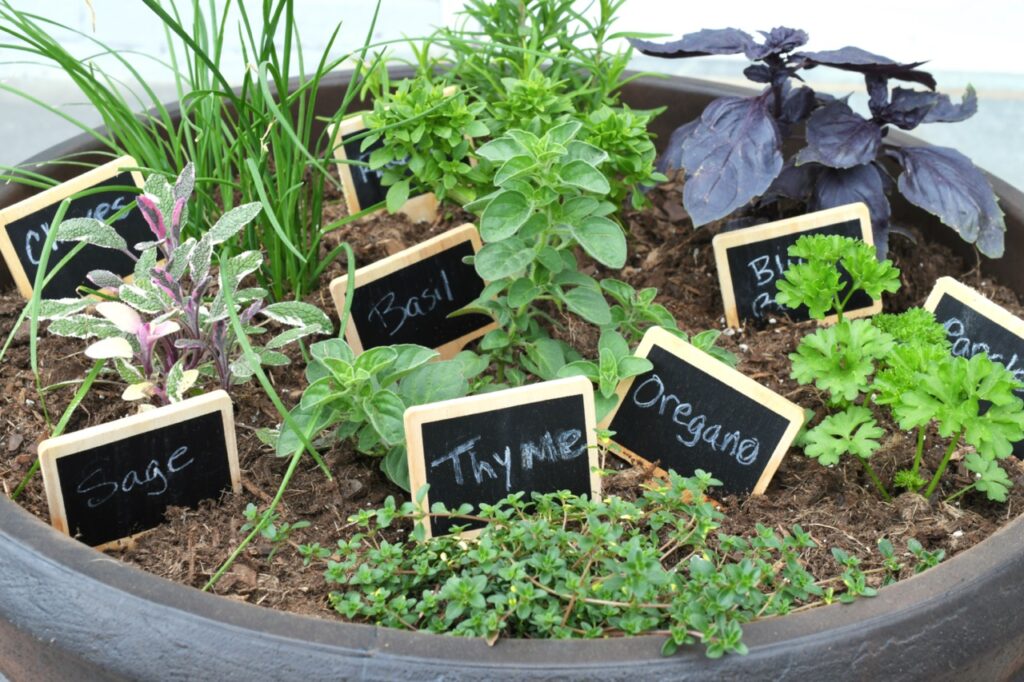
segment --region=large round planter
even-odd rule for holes
[[[881,590],[877,597],[756,622],[743,628],[750,655],[708,660],[697,646],[670,657],[660,656],[661,637],[586,641],[508,640],[489,646],[481,640],[421,634],[285,614],[217,597],[146,574],[63,536],[4,497],[0,501],[0,671],[14,680],[53,679],[407,679],[547,678],[570,679],[795,679],[1013,679],[1024,666],[1024,559],[1024,519],[1018,518],[986,541],[919,576]],[[692,80],[642,78],[625,88],[625,101],[637,108],[669,105],[656,124],[661,141],[674,126],[697,115],[712,97],[744,91]],[[1024,293],[1024,270],[1016,265],[1024,254],[1024,195],[995,179],[1008,225],[1006,257],[985,267]],[[935,237],[956,244],[956,236],[929,217],[898,204],[896,212],[920,225],[933,224]],[[90,140],[78,138],[40,155],[45,158],[91,149]],[[325,108],[335,103],[345,78],[341,75],[323,99]],[[0,206],[9,204],[21,190],[0,187]]]

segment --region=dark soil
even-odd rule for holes
[[[863,558],[867,571],[882,565],[875,543],[886,536],[902,554],[908,539],[915,538],[928,549],[944,549],[948,558],[980,541],[1024,509],[1024,464],[1012,457],[1004,463],[1016,485],[1007,504],[989,504],[982,495],[968,494],[953,505],[903,495],[890,504],[881,500],[857,463],[846,461],[828,470],[794,449],[786,457],[764,496],[722,499],[726,533],[744,534],[759,523],[782,530],[799,523],[821,546],[809,554],[809,568],[821,578],[837,573],[828,548],[840,547]],[[639,287],[653,286],[685,331],[695,333],[712,327],[725,330],[720,343],[740,357],[739,370],[804,407],[821,409],[822,399],[812,387],[801,387],[789,378],[789,354],[812,325],[778,319],[763,328],[726,329],[711,246],[714,229],[693,230],[683,213],[677,189],[665,187],[653,191],[654,209],[627,215],[632,254],[626,269],[613,275]],[[401,499],[405,494],[385,478],[374,462],[344,444],[322,453],[335,478],[331,482],[308,460],[301,464],[279,507],[282,521],[309,521],[268,561],[272,547],[261,539],[248,548],[214,590],[233,599],[306,614],[330,616],[321,566],[304,567],[295,545],[316,542],[331,548],[346,532],[346,519],[358,509],[378,506],[389,494]],[[113,554],[154,574],[201,588],[242,539],[243,510],[250,501],[264,509],[275,494],[287,465],[256,438],[256,429],[278,425],[276,410],[255,382],[233,393],[244,493],[204,504],[199,510],[172,509],[165,524]],[[0,368],[0,485],[8,496],[32,465],[37,445],[47,434],[29,363],[28,330],[21,329]],[[923,303],[936,278],[952,274],[1019,315],[1023,309],[1012,290],[984,278],[946,248],[893,235],[891,257],[903,273],[903,290],[885,301],[888,312]],[[379,215],[347,226],[328,237],[325,250],[344,239],[355,249],[358,264],[365,265],[469,220],[456,210],[431,223],[410,224],[399,218]],[[90,366],[78,341],[41,335],[38,357],[44,386],[80,380]],[[67,427],[70,432],[124,416],[131,408],[118,398],[123,387],[116,382],[98,380]],[[886,482],[912,459],[912,437],[895,429],[872,460]],[[284,401],[294,405],[305,386],[299,362],[272,371],[271,376]],[[605,480],[609,492],[629,495],[648,474],[619,463],[622,472]],[[596,344],[596,332],[576,319],[566,319],[568,339],[584,354]],[[5,338],[24,304],[15,292],[0,295],[0,330]],[[32,479],[20,501],[34,515],[48,519],[41,478]],[[73,385],[56,388],[46,398],[52,421],[56,421],[76,389]],[[324,274],[321,290],[307,299],[334,314],[326,283],[346,270],[339,261]],[[967,472],[955,461],[947,477],[950,490],[968,483]],[[926,462],[934,467],[943,452],[937,435],[928,439]],[[344,209],[331,205],[325,223],[335,219]]]

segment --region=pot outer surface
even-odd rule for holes
[[[1024,519],[1016,519],[986,541],[917,577],[883,589],[877,597],[756,622],[743,627],[750,654],[709,660],[698,645],[670,657],[660,656],[661,636],[600,640],[502,640],[492,647],[480,640],[413,633],[275,612],[203,593],[142,572],[70,539],[0,496],[0,671],[13,680],[91,679],[447,679],[583,679],[634,680],[657,676],[675,679],[858,679],[1007,680],[1024,678]],[[662,142],[676,125],[695,117],[714,96],[750,94],[749,90],[681,78],[641,78],[625,87],[624,100],[634,108],[669,107],[654,125]],[[1006,257],[985,263],[987,271],[1019,291],[1024,291],[1024,269],[1015,266],[1024,255],[1024,194],[993,178],[1008,223]],[[964,248],[952,231],[912,208],[894,201],[894,214],[934,225],[936,239]],[[79,137],[37,156],[54,159],[71,151],[95,151],[91,138]],[[338,73],[319,100],[336,106],[348,76]],[[24,190],[9,186],[0,188],[0,206],[12,203]],[[903,144],[920,144],[908,136],[891,135]]]

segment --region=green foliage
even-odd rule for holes
[[[640,209],[650,205],[642,188],[668,180],[664,175],[653,170],[656,151],[648,125],[658,112],[644,112],[631,110],[627,107],[615,108],[603,106],[588,114],[583,120],[584,128],[581,136],[582,140],[606,152],[609,158],[604,170],[611,184],[610,200],[619,208],[629,196],[633,209]]]
[[[969,359],[952,356],[945,331],[930,312],[915,307],[899,315],[881,314],[870,320],[846,320],[841,315],[851,293],[859,288],[876,299],[884,292],[898,289],[898,272],[888,261],[878,262],[870,246],[848,238],[818,235],[801,237],[788,253],[806,261],[789,266],[779,284],[778,302],[794,307],[807,304],[813,317],[820,319],[833,309],[840,319],[834,326],[816,330],[802,339],[795,353],[791,354],[793,379],[826,392],[828,403],[842,411],[828,415],[800,437],[806,454],[825,465],[835,465],[845,453],[858,457],[878,491],[888,499],[888,491],[868,462],[883,434],[868,405],[888,406],[902,429],[917,429],[917,445],[912,467],[896,472],[893,483],[898,488],[918,492],[927,485],[923,495],[930,497],[937,487],[954,451],[962,440],[974,449],[963,461],[976,480],[952,495],[950,500],[974,489],[985,493],[989,500],[1005,501],[1012,483],[997,461],[1010,455],[1014,442],[1024,439],[1024,402],[1012,392],[1024,386],[1000,364],[992,362],[984,352]],[[948,439],[944,456],[929,481],[920,474],[927,429],[934,422],[941,437]],[[849,273],[851,285],[843,295],[839,267]]]
[[[147,177],[145,192],[135,200],[155,239],[137,246],[141,252],[131,250],[110,226],[93,218],[81,218],[62,222],[55,237],[59,240],[87,241],[95,245],[117,249],[136,261],[131,283],[106,270],[94,270],[87,276],[100,289],[105,300],[93,306],[97,314],[81,312],[96,302],[81,298],[45,301],[40,317],[51,320],[50,333],[82,339],[98,337],[84,352],[90,357],[111,361],[127,387],[122,396],[125,400],[151,400],[160,405],[181,401],[196,387],[202,389],[214,378],[225,391],[250,380],[255,371],[243,352],[241,342],[230,325],[228,300],[242,321],[244,334],[255,337],[268,331],[268,323],[276,323],[286,328],[255,349],[259,365],[278,366],[290,363],[280,349],[310,335],[331,333],[334,327],[325,313],[315,306],[297,300],[265,304],[266,289],[240,286],[259,267],[264,259],[258,251],[247,251],[219,261],[226,277],[214,278],[210,273],[214,254],[260,214],[260,204],[244,204],[225,212],[200,239],[181,237],[195,183],[193,166],[185,167],[173,187],[160,174]],[[230,291],[221,288],[222,281]]]
[[[447,66],[453,79],[476,93],[481,101],[492,103],[505,102],[508,88],[506,79],[518,79],[535,92],[535,97],[525,104],[536,103],[530,108],[544,113],[548,108],[535,105],[546,94],[537,86],[537,81],[557,84],[562,96],[567,98],[572,111],[587,113],[604,104],[614,105],[623,81],[632,50],[610,52],[609,43],[625,35],[611,32],[617,12],[625,0],[601,0],[585,8],[578,7],[574,0],[517,0],[497,2],[470,0],[460,14],[463,21],[458,27],[438,29],[431,41],[450,51]]]
[[[517,129],[482,146],[477,153],[498,169],[494,175],[495,191],[466,206],[480,215],[480,233],[485,244],[474,259],[477,273],[491,284],[464,311],[487,314],[498,322],[500,329],[486,336],[480,348],[492,352],[499,365],[499,375],[504,379],[508,368],[516,366],[516,357],[529,351],[531,344],[545,337],[537,320],[547,318],[540,304],[550,302],[560,311],[567,310],[600,327],[612,322],[611,311],[596,279],[579,272],[574,249],[580,247],[601,264],[613,268],[623,267],[626,257],[626,240],[621,226],[607,216],[615,210],[605,199],[611,187],[600,168],[608,156],[600,150],[576,139],[582,125],[571,120],[548,130],[541,136]],[[557,370],[563,363],[554,358]]]
[[[983,352],[969,359],[949,355],[928,371],[918,373],[914,382],[892,405],[893,415],[903,429],[924,428],[934,422],[940,435],[950,439],[946,452],[926,491],[929,496],[935,489],[955,448],[962,439],[975,450],[963,461],[975,477],[975,482],[955,495],[959,496],[971,489],[983,491],[990,500],[1005,501],[1011,482],[996,460],[1003,459],[1011,454],[1014,442],[1024,439],[1024,402],[1012,392],[1023,387],[1003,365],[991,361]]]
[[[267,563],[271,562],[275,554],[288,543],[293,532],[310,526],[310,521],[301,520],[293,523],[285,522],[280,522],[278,513],[271,508],[261,512],[255,504],[248,503],[243,513],[246,522],[241,526],[240,530],[243,534],[255,529],[272,545],[267,557]]]
[[[116,50],[88,36],[93,43],[84,54],[70,54],[56,24],[5,0],[0,3],[0,31],[11,39],[0,46],[11,58],[35,61],[58,68],[102,117],[102,130],[11,86],[0,84],[0,89],[29,101],[72,123],[95,139],[103,156],[114,158],[129,154],[145,169],[171,178],[190,161],[203,170],[207,180],[197,194],[195,217],[184,226],[185,236],[200,237],[210,226],[204,219],[246,204],[259,203],[264,211],[225,245],[229,256],[248,250],[265,250],[266,258],[257,274],[273,301],[314,290],[323,268],[336,258],[338,251],[321,250],[322,235],[349,220],[325,226],[322,221],[324,187],[339,182],[330,174],[328,128],[315,114],[325,76],[355,57],[365,54],[369,39],[352,53],[338,55],[335,42],[340,24],[328,38],[317,61],[305,61],[299,52],[300,41],[294,0],[270,0],[258,3],[234,3],[231,13],[199,0],[182,3],[143,0],[142,5],[163,24],[166,43],[144,55]],[[142,57],[164,65],[178,95],[179,120],[133,63]],[[361,65],[355,72],[331,122],[343,117],[363,81]],[[225,43],[236,37],[241,44],[243,66],[239,72],[228,72]],[[41,176],[29,170],[14,169],[4,174],[4,179],[39,186]],[[81,165],[78,159],[54,159],[58,164]]]
[[[471,188],[479,183],[470,164],[470,147],[472,139],[488,135],[488,126],[478,119],[485,105],[479,102],[468,104],[465,92],[446,94],[443,82],[432,83],[426,78],[400,81],[393,92],[384,92],[374,100],[374,110],[364,115],[364,120],[371,132],[362,141],[363,150],[382,139],[385,143],[370,154],[369,164],[371,169],[382,171],[381,183],[388,188],[387,203],[390,212],[397,211],[413,191],[425,187],[434,192],[440,201],[450,196],[461,204],[474,198]],[[415,180],[417,187],[410,187]]]
[[[309,440],[323,434],[328,443],[354,438],[357,451],[381,459],[381,470],[394,482],[408,491],[409,486],[405,450],[403,416],[407,407],[463,396],[469,392],[468,378],[473,370],[464,357],[442,362],[429,362],[437,356],[436,351],[412,344],[402,344],[372,348],[357,356],[343,339],[332,339],[313,344],[310,348],[311,358],[305,373],[308,384],[299,403],[290,413],[292,420]],[[288,456],[303,446],[297,432],[285,426],[276,445],[278,456]]]
[[[490,128],[497,136],[513,129],[523,129],[540,136],[546,130],[574,112],[572,99],[564,80],[557,81],[545,75],[539,70],[532,70],[521,78],[501,78],[502,89],[498,97],[487,105],[489,117],[488,122]]]
[[[789,355],[792,362],[792,377],[802,384],[814,383],[818,388],[828,393],[831,405],[848,406],[868,388],[877,361],[887,356],[895,344],[892,337],[874,327],[870,321],[861,319],[853,320],[845,319],[832,326],[819,329],[803,338],[795,353]]]
[[[420,519],[422,515],[411,502],[399,506],[390,498],[382,509],[362,511],[350,520],[366,530],[339,544],[340,561],[329,563],[324,577],[339,590],[331,594],[331,602],[342,616],[388,626],[481,637],[597,637],[657,632],[667,638],[663,652],[670,654],[683,645],[701,641],[709,657],[745,652],[740,625],[758,616],[785,613],[797,605],[819,600],[824,592],[802,564],[802,551],[816,545],[799,526],[782,535],[762,525],[751,538],[716,535],[722,516],[702,495],[715,480],[700,471],[693,479],[672,474],[669,483],[646,489],[634,503],[615,497],[592,501],[565,492],[535,496],[528,503],[517,493],[494,505],[484,505],[475,515],[469,507],[449,512],[438,506],[430,514],[468,520],[478,518],[490,521],[476,541],[467,544],[455,536],[441,536],[427,541],[393,542],[384,537],[396,519]]]
[[[874,247],[862,241],[836,235],[804,235],[788,248],[789,256],[803,261],[791,265],[777,283],[777,302],[791,308],[806,305],[812,319],[824,319],[831,310],[841,319],[851,296],[858,291],[864,291],[874,300],[879,300],[883,291],[894,292],[899,288],[899,270],[888,260],[878,261]],[[848,277],[842,277],[841,272],[845,272]]]
[[[870,410],[861,406],[851,406],[842,411],[828,415],[816,426],[805,433],[805,452],[807,456],[817,459],[823,466],[831,466],[837,463],[842,455],[850,454],[866,460],[879,448],[878,439],[884,435],[884,431],[879,427]]]
[[[621,334],[612,330],[607,330],[602,333],[598,345],[598,361],[581,360],[567,364],[558,371],[558,377],[585,376],[597,385],[598,390],[595,395],[596,418],[599,421],[605,417],[617,403],[618,397],[614,392],[622,380],[650,371],[654,367],[648,359],[633,356],[628,343]]]

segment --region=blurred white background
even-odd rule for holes
[[[804,29],[810,36],[809,50],[822,50],[854,45],[900,61],[930,60],[926,68],[936,76],[941,90],[958,98],[969,82],[979,91],[979,114],[961,124],[929,124],[913,133],[935,143],[960,148],[981,166],[1024,189],[1024,60],[1019,49],[1020,31],[1024,24],[1024,3],[1019,0],[940,0],[901,2],[866,0],[844,5],[793,3],[736,2],[686,3],[663,0],[625,0],[617,29],[668,34],[674,37],[703,28],[737,27],[752,33],[781,25]],[[162,25],[141,3],[122,0],[92,0],[96,21],[85,0],[12,0],[15,7],[47,16],[72,30],[60,32],[62,42],[75,56],[86,57],[98,51],[92,38],[131,56],[131,62],[163,97],[174,96],[165,61],[169,58]],[[76,132],[69,123],[7,92],[0,92],[0,164],[13,164]],[[318,57],[338,20],[343,26],[335,54],[344,54],[362,43],[369,26],[374,4],[371,0],[296,0],[297,16],[305,54]],[[12,62],[14,55],[6,50],[0,60],[0,83],[57,106],[91,125],[98,121],[60,72],[43,66]],[[453,23],[462,5],[461,0],[382,0],[381,17],[373,36],[378,41],[426,35],[435,26]],[[743,84],[744,59],[727,57],[680,60],[658,60],[642,57],[635,59],[635,68]],[[863,82],[858,76],[819,68],[806,74],[816,88],[837,94],[855,93],[854,102],[862,101]],[[226,73],[240,75],[245,66],[238,44],[228,43]],[[258,13],[258,3],[246,0],[251,12]],[[3,34],[0,43],[11,43],[11,38]],[[117,74],[111,60],[103,62]]]

